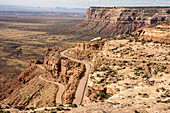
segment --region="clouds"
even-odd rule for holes
[[[170,0],[0,0],[0,5],[5,5],[3,4],[10,5],[15,5],[32,6],[49,7],[58,7],[56,6],[63,7],[82,7],[99,6],[157,6],[170,6]]]

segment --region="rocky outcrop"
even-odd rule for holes
[[[165,22],[165,23],[155,26],[157,27],[151,28],[146,28],[138,31],[139,39],[143,39],[155,41],[162,42],[170,43],[170,22]]]
[[[68,49],[66,55],[73,58],[81,60],[92,60],[96,55],[97,51],[101,51],[103,49],[105,42],[105,40],[103,40],[100,38],[96,38],[90,41],[91,42],[80,43],[76,44],[74,48]]]
[[[88,8],[85,21],[75,27],[73,31],[76,32],[80,32],[87,35],[104,36],[113,36],[121,34],[127,34],[135,31],[143,27],[150,27],[155,26],[161,23],[162,22],[170,19],[170,13],[169,15],[170,7],[91,7],[89,8]]]
[[[32,61],[31,61],[27,64],[30,66],[34,66],[36,64],[44,64],[40,61],[38,60],[34,60]]]
[[[64,85],[66,90],[64,96],[64,104],[72,104],[73,100],[74,100],[77,87],[81,78],[83,77],[86,70],[85,65],[83,64],[72,61],[66,58],[61,57],[59,53],[60,53],[61,49],[56,47],[52,48],[49,48],[45,54],[44,62],[43,67],[44,65],[45,70],[41,69],[37,64],[41,64],[41,62],[36,60],[29,63],[30,67],[21,72],[21,73],[16,79],[10,80],[5,79],[0,79],[0,88],[2,93],[0,95],[0,104],[3,103],[7,104],[8,102],[10,106],[15,106],[34,107],[51,106],[55,106],[56,104],[56,96],[58,88],[55,84],[46,81],[56,82],[60,83]],[[41,77],[46,80],[43,80],[38,76],[42,76]]]
[[[45,55],[44,61],[44,65],[45,69],[51,73],[52,77],[48,76],[44,76],[44,78],[58,82],[64,84],[66,88],[65,95],[65,99],[64,103],[67,104],[72,104],[73,101],[75,97],[76,90],[80,80],[84,75],[85,71],[86,71],[85,66],[84,64],[78,63],[70,60],[66,58],[61,57],[57,48],[51,48],[53,49],[48,49]]]
[[[57,90],[54,90],[54,89],[58,88],[51,84],[47,83],[39,79],[38,76],[44,73],[45,72],[38,68],[34,65],[24,70],[16,79],[10,80],[4,80],[5,83],[6,81],[6,85],[2,87],[1,86],[1,91],[4,91],[0,94],[2,94],[0,104],[5,103],[3,104],[7,104],[11,106],[16,106],[31,107],[35,107],[46,106],[52,105],[51,101],[53,100],[53,95],[55,95]],[[48,91],[51,87],[53,90],[51,91],[50,92]],[[46,93],[46,94],[44,93],[45,91]],[[41,97],[45,96],[44,97],[44,98]],[[46,98],[49,97],[51,98]]]
[[[80,50],[101,50],[104,43],[96,41],[94,42],[80,43],[76,44],[75,49]]]

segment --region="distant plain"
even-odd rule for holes
[[[83,40],[81,35],[75,35],[68,31],[77,24],[81,23],[84,19],[84,14],[82,13],[61,13],[57,15],[53,14],[49,15],[33,14],[0,14],[0,68],[0,77],[11,77],[9,78],[16,77],[24,68],[28,67],[28,63],[29,61],[38,59],[41,61],[43,61],[44,54],[48,47],[52,47],[57,46],[67,47],[77,42],[88,40],[89,37],[83,37]]]

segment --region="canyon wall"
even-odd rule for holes
[[[170,7],[89,7],[87,11],[85,21],[76,26],[75,27],[73,31],[75,32],[79,32],[86,35],[101,36],[113,36],[123,34],[128,34],[137,30],[140,28],[145,27],[152,27],[157,25],[163,22],[163,21],[167,21],[170,20]]]
[[[64,85],[65,89],[65,92],[63,98],[63,103],[66,104],[72,104],[73,100],[75,99],[75,95],[77,87],[81,78],[84,76],[86,69],[84,64],[78,63],[70,60],[61,56],[60,55],[60,51],[64,50],[63,49],[55,47],[53,48],[48,48],[48,49],[45,54],[44,62],[43,64],[39,61],[36,60],[34,61],[29,62],[29,67],[24,70],[17,78],[11,79],[0,78],[0,87],[1,91],[0,98],[0,104],[4,103],[14,107],[19,106],[21,106],[25,108],[28,107],[36,107],[51,106],[55,106],[56,104],[56,96],[58,91],[60,87],[53,83],[52,82],[60,83]]]
[[[155,42],[161,42],[170,43],[170,22],[165,22],[161,24],[156,26],[157,27],[149,28],[145,28],[141,30],[138,31],[139,39],[142,39],[151,40]]]
[[[60,83],[64,85],[66,89],[64,97],[64,104],[72,104],[73,100],[75,99],[75,95],[77,88],[78,85],[80,80],[84,75],[86,70],[85,65],[77,62],[72,61],[66,58],[60,56],[59,51],[59,49],[54,47],[55,48],[48,49],[45,55],[44,62],[44,67],[47,71],[51,73],[50,75],[44,75],[43,78],[47,79],[47,80],[56,82]]]

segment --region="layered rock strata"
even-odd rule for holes
[[[146,28],[138,31],[139,35],[139,39],[143,39],[155,41],[160,42],[170,43],[170,22],[165,22],[165,23],[155,26],[157,27],[151,28]]]
[[[128,34],[137,30],[140,28],[145,27],[152,27],[157,25],[164,21],[166,21],[170,19],[170,7],[89,7],[87,11],[85,21],[75,27],[73,31],[78,32],[80,32],[87,35],[104,36],[113,36],[123,34]]]
[[[66,104],[72,104],[73,100],[75,99],[75,95],[77,87],[79,83],[79,80],[83,77],[86,70],[85,67],[85,65],[83,64],[72,61],[66,58],[61,57],[59,54],[59,53],[56,48],[52,48],[54,49],[48,49],[45,55],[44,64],[44,68],[51,73],[52,76],[47,76],[44,78],[55,81],[56,82],[63,83],[61,84],[65,85],[66,89],[64,97],[65,97],[64,102]]]

